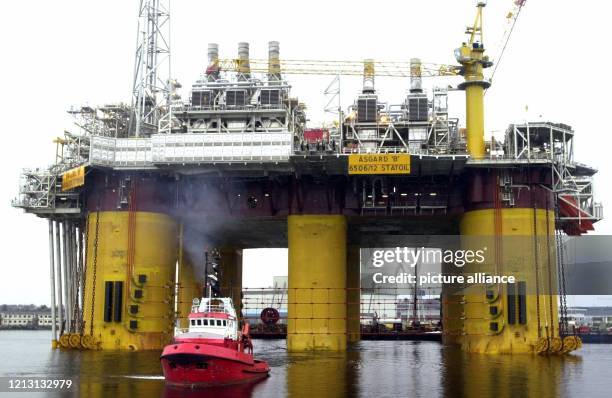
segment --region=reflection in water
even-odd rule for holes
[[[1,331],[0,336],[0,352],[4,353],[0,366],[0,376],[41,377],[72,378],[78,386],[78,396],[87,397],[242,397],[312,397],[316,398],[355,397],[539,397],[608,396],[612,387],[609,366],[612,361],[612,345],[585,345],[576,355],[543,357],[528,355],[498,355],[466,354],[453,347],[444,347],[434,342],[394,341],[363,341],[350,346],[346,353],[287,353],[284,340],[255,341],[256,355],[267,360],[271,367],[271,376],[256,384],[197,390],[165,387],[159,362],[159,352],[105,352],[51,351],[47,332],[9,332]]]
[[[166,398],[246,398],[251,397],[254,389],[261,380],[254,383],[222,387],[211,387],[203,389],[194,389],[166,386],[164,388],[164,392],[163,397]]]
[[[163,384],[163,378],[160,378],[159,351],[125,352],[91,351],[78,352],[70,351],[61,354],[78,357],[80,361],[79,367],[74,369],[78,375],[80,396],[96,398],[110,396],[108,395],[137,397],[144,396],[160,396],[160,388]]]
[[[328,397],[332,398],[341,397],[354,397],[359,396],[359,380],[360,352],[349,345],[348,352],[298,353],[287,353],[287,375],[286,380],[288,397]]]
[[[468,397],[475,396],[493,396],[502,398],[522,396],[537,397],[556,397],[569,395],[566,390],[564,384],[568,380],[567,373],[571,373],[581,366],[582,358],[578,356],[544,356],[522,355],[501,355],[495,356],[480,354],[468,354],[452,348],[443,348],[444,367],[442,374],[444,389],[444,396]]]

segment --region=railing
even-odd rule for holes
[[[280,104],[272,104],[268,105],[260,104],[255,105],[233,106],[222,105],[222,106],[217,105],[213,106],[199,106],[189,105],[173,108],[173,110],[190,112],[191,111],[222,112],[251,112],[255,111],[276,112],[287,112],[288,108],[285,107]]]
[[[261,336],[281,337],[288,332],[294,334],[307,333],[300,330],[287,330],[288,322],[297,320],[328,324],[333,324],[335,320],[360,320],[362,334],[375,334],[400,331],[410,333],[440,330],[440,297],[441,289],[437,287],[419,287],[415,305],[413,285],[404,287],[374,288],[243,288],[240,306],[236,305],[236,310],[240,309],[241,314],[240,318],[250,323],[252,332]],[[262,311],[271,307],[277,311],[279,317],[273,321],[263,322]],[[309,305],[313,311],[306,317],[298,311],[289,314],[289,309]],[[352,305],[358,305],[359,313],[348,313],[342,316],[335,315]],[[324,334],[347,333],[344,329],[340,331],[332,328]],[[223,306],[212,305],[211,311],[224,311]],[[191,312],[199,312],[199,306],[194,305]],[[184,319],[189,314],[179,314],[178,319]]]
[[[291,132],[276,132],[211,133],[172,135],[156,135],[152,137],[152,162],[157,163],[200,163],[223,162],[249,162],[272,161],[287,161],[292,153],[292,145],[293,137]]]
[[[227,308],[223,305],[206,305],[204,311],[200,311],[200,308],[201,304],[197,304],[197,305],[194,304],[191,311],[194,313],[209,312],[217,312],[229,314],[229,312]]]
[[[346,147],[342,148],[342,154],[396,154],[407,153],[416,156],[422,155],[425,156],[432,156],[453,158],[456,157],[468,157],[468,153],[441,153],[434,148],[432,149],[422,149],[417,152],[409,150],[411,148],[401,147],[379,147],[373,148],[363,147],[351,148]]]
[[[236,162],[287,161],[292,153],[292,133],[285,131],[273,132],[213,133],[175,134],[157,134],[149,138],[122,138],[92,137],[90,164],[114,167],[152,167],[156,164],[169,164],[173,163],[192,164],[222,162]]]

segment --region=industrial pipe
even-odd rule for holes
[[[73,241],[73,227],[72,222],[68,222],[68,226],[67,231],[68,233],[67,248],[69,263],[68,261],[69,269],[69,273],[67,276],[67,281],[70,287],[69,292],[68,290],[70,307],[68,309],[70,315],[70,323],[68,327],[69,332],[73,332],[74,324],[74,283],[75,275],[74,268]]]
[[[67,261],[68,271],[66,277],[66,282],[69,287],[67,290],[68,300],[67,298],[67,303],[69,303],[68,309],[69,317],[68,331],[73,333],[74,317],[73,309],[74,307],[74,286],[73,282],[75,277],[74,268],[73,243],[72,245],[73,237],[73,226],[71,222],[67,222],[66,236],[67,236],[66,246],[68,263]]]
[[[49,219],[49,238],[50,272],[51,309],[51,316],[52,340],[52,345],[54,349],[57,344],[56,317],[56,312],[55,307],[56,303],[55,296],[55,290],[54,249],[54,221],[51,219]]]
[[[62,277],[62,266],[61,268],[62,259],[61,238],[61,222],[56,222],[56,226],[55,230],[56,238],[55,242],[56,248],[57,279],[58,308],[59,332],[60,337],[63,332],[64,325],[63,320],[63,300]]]
[[[66,324],[65,329],[69,334],[71,331],[71,314],[70,307],[71,309],[70,294],[70,257],[68,251],[68,222],[63,220],[62,224],[63,262],[62,260],[63,271],[63,280],[64,294],[65,312],[65,316]]]
[[[80,271],[79,288],[79,300],[80,316],[78,328],[77,332],[82,333],[84,324],[83,320],[84,300],[84,274],[85,276],[84,267],[84,234],[81,226],[78,229],[78,262]]]
[[[79,279],[77,256],[77,236],[76,223],[71,223],[69,247],[71,255],[71,301],[73,305],[71,310],[73,319],[72,331],[77,333],[77,327],[79,319],[79,312],[73,310],[78,307],[78,277]]]

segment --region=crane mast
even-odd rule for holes
[[[458,87],[466,92],[466,131],[467,150],[471,157],[477,159],[482,159],[485,155],[484,126],[484,90],[490,86],[490,82],[484,78],[483,70],[491,66],[488,56],[484,55],[485,50],[483,42],[483,20],[482,15],[483,9],[486,5],[486,1],[478,1],[476,17],[473,25],[467,28],[465,33],[469,35],[469,40],[455,50],[455,58],[462,67],[461,73],[465,80]]]

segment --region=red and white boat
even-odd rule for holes
[[[249,382],[267,377],[270,369],[267,363],[253,358],[251,339],[249,333],[249,326],[245,323],[240,333],[238,329],[238,321],[234,307],[230,298],[204,298],[201,300],[195,299],[189,318],[189,329],[176,329],[173,343],[165,347],[160,358],[165,379],[168,384],[192,387],[201,387],[225,385]]]

